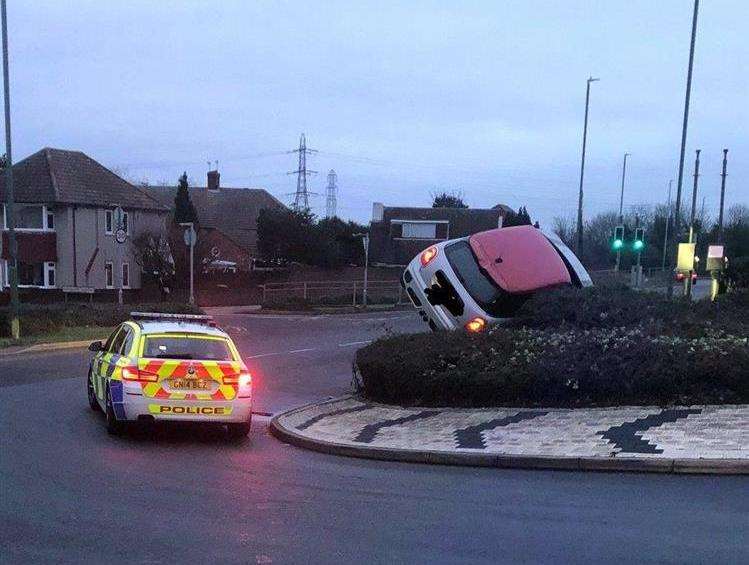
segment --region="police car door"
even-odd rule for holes
[[[127,327],[123,324],[110,338],[105,346],[105,349],[100,358],[100,362],[98,374],[99,380],[99,387],[97,392],[103,400],[104,397],[104,390],[106,389],[107,379],[112,376],[119,356],[119,352],[127,336]]]

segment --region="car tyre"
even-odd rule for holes
[[[92,378],[92,374],[89,372],[87,379],[87,393],[89,405],[91,409],[95,412],[101,412],[101,407],[98,402],[93,385]]]
[[[250,431],[251,427],[251,419],[246,422],[240,423],[231,423],[227,424],[227,428],[228,436],[231,440],[240,440],[248,435]]]
[[[115,415],[109,387],[106,388],[106,426],[107,432],[111,435],[120,435],[123,431],[124,427],[124,423],[118,420]]]

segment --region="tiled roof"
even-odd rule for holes
[[[263,188],[221,188],[209,191],[206,187],[190,187],[189,189],[191,200],[196,209],[201,228],[212,228],[220,231],[246,250],[255,252],[257,242],[257,217],[262,208],[280,208],[285,206]],[[145,188],[164,205],[173,208],[177,188],[170,186],[152,186]]]
[[[82,152],[48,148],[44,148],[13,165],[14,191],[14,199],[18,202],[75,204],[93,206],[122,206],[126,208],[151,210],[167,212],[167,208],[141,188],[134,186],[117,175]],[[5,201],[5,176],[0,174],[0,195]]]

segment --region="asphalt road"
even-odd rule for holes
[[[87,409],[84,386],[87,352],[73,351],[0,358],[0,425],[2,430],[0,520],[0,563],[165,563],[206,560],[215,563],[350,563],[645,562],[745,563],[749,561],[749,479],[738,477],[702,477],[497,470],[403,464],[333,457],[282,444],[268,435],[267,418],[257,417],[249,440],[231,444],[220,430],[191,427],[162,427],[113,439],[106,434],[102,416]],[[272,411],[347,392],[354,348],[386,331],[421,331],[421,323],[411,312],[360,316],[329,316],[317,318],[236,316],[222,318],[255,373],[257,411]]]

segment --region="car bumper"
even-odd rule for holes
[[[224,423],[242,423],[250,420],[252,407],[252,396],[238,397],[232,400],[182,400],[147,397],[135,390],[128,391],[126,386],[120,399],[113,397],[114,411],[119,420],[133,421],[142,418],[151,418],[161,421],[182,421]]]

